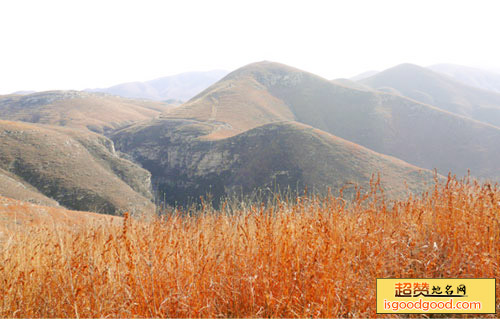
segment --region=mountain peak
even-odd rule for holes
[[[127,98],[144,99],[159,101],[174,100],[187,101],[201,91],[224,77],[229,72],[222,70],[212,70],[210,71],[200,71],[188,72],[157,78],[149,81],[141,82],[132,82],[122,83],[111,87],[105,88],[88,89],[85,91],[96,92],[103,92]]]
[[[241,76],[250,75],[260,74],[265,73],[275,73],[298,72],[305,72],[287,65],[276,62],[264,60],[262,61],[251,63],[240,68],[232,72],[228,76],[228,78],[233,78]]]
[[[401,73],[413,75],[416,74],[432,74],[436,73],[424,67],[415,64],[407,63],[402,63],[379,73],[379,74],[390,73]]]
[[[436,81],[441,80],[441,75],[433,71],[421,66],[415,64],[407,63],[403,63],[390,68],[373,75],[364,79],[360,80],[361,83],[374,87],[374,85],[380,87],[387,86],[387,83],[401,82],[401,81],[410,83],[424,83],[427,81]]]
[[[416,64],[410,63],[403,63],[399,64],[392,68],[410,69],[424,69],[424,68]]]

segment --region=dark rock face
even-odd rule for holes
[[[149,126],[133,128],[125,131],[120,131],[112,137],[118,151],[128,154],[131,158],[152,174],[152,181],[160,200],[165,200],[169,204],[185,204],[211,192],[216,198],[224,195],[224,177],[235,160],[213,148],[210,142],[203,142],[195,139],[210,128],[195,121],[183,120],[158,120]]]
[[[220,124],[183,119],[159,119],[152,122],[131,127],[118,132],[112,137],[118,150],[127,154],[151,173],[154,187],[158,193],[158,199],[170,205],[186,205],[197,201],[200,197],[209,194],[213,204],[217,205],[224,197],[239,196],[264,198],[278,192],[284,195],[300,193],[306,188],[323,194],[329,189],[336,193],[345,186],[352,186],[343,193],[349,196],[354,194],[352,185],[356,184],[368,189],[370,177],[378,172],[387,174],[387,179],[382,180],[387,187],[387,197],[394,198],[412,191],[423,191],[427,182],[434,180],[431,172],[419,169],[404,162],[386,157],[334,136],[295,122],[284,122],[272,123],[258,127],[232,137],[218,140],[208,140],[204,137],[218,128]]]
[[[209,141],[197,138],[217,128],[209,124],[188,120],[158,120],[152,125],[119,132],[112,137],[118,150],[127,154],[151,173],[153,185],[159,193],[159,199],[171,205],[179,204],[184,205],[198,200],[200,196],[210,195],[215,205],[225,196],[248,194],[257,189],[277,190],[276,187],[294,185],[302,187],[300,170],[286,154],[286,148],[276,147],[271,150],[272,146],[269,142],[273,138],[272,133],[256,130],[250,131],[241,136],[215,141]]]

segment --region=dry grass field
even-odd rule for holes
[[[375,317],[375,279],[386,277],[458,277],[463,278],[500,277],[500,186],[450,178],[428,194],[398,202],[384,202],[377,182],[373,182],[371,192],[348,204],[335,196],[298,198],[292,203],[276,198],[272,205],[226,204],[218,212],[207,206],[195,211],[173,211],[154,221],[140,221],[125,217],[119,225],[111,223],[82,224],[76,227],[63,224],[27,226],[7,233],[0,250],[0,317]],[[500,283],[497,281],[497,299],[500,298]]]

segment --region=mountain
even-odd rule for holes
[[[118,156],[111,140],[101,135],[87,131],[69,128],[0,120],[0,195],[40,204],[56,206],[61,205],[70,209],[91,211],[112,214],[119,214],[127,211],[138,214],[153,211],[150,177],[149,173],[135,164]]]
[[[210,192],[215,203],[225,196],[253,194],[258,188],[268,195],[275,191],[285,192],[289,189],[301,192],[305,186],[325,194],[329,186],[336,195],[343,186],[347,189],[343,193],[353,195],[355,184],[362,186],[365,191],[369,189],[371,176],[379,171],[382,175],[382,185],[389,198],[403,197],[410,192],[422,192],[433,183],[433,173],[408,164],[400,160],[374,152],[358,145],[309,126],[295,122],[276,122],[257,127],[231,137],[214,140],[200,138],[215,128],[211,124],[188,119],[157,119],[150,123],[137,124],[117,132],[113,137],[117,147],[130,155],[152,173],[153,181],[160,193],[164,193],[168,204],[185,204]]]
[[[26,95],[34,93],[36,93],[36,91],[30,90],[23,90],[21,91],[17,91],[10,94],[13,95]]]
[[[88,129],[100,133],[106,133],[115,129],[143,120],[148,120],[157,116],[171,106],[165,103],[127,99],[100,93],[93,93],[77,91],[48,91],[22,95],[6,95],[0,96],[0,118],[5,120],[29,122]]]
[[[343,78],[338,78],[340,79],[335,79],[331,81],[333,83],[342,86],[359,90],[369,91],[373,91],[373,89],[372,88],[368,86],[352,80]]]
[[[498,162],[500,155],[500,128],[472,120],[402,96],[382,92],[358,90],[337,84],[310,73],[277,63],[269,62],[261,62],[248,65],[233,72],[180,107],[167,111],[159,117],[163,119],[187,119],[196,121],[214,127],[199,139],[214,140],[230,137],[261,125],[279,121],[294,121],[309,125],[380,153],[396,157],[416,166],[428,169],[437,168],[440,173],[446,174],[450,171],[461,176],[466,175],[469,168],[476,177],[500,180],[500,169]]]
[[[357,75],[350,78],[349,79],[349,80],[354,81],[359,81],[366,78],[370,77],[378,73],[379,71],[370,70]]]
[[[216,82],[228,73],[228,71],[218,70],[203,72],[193,72],[183,73],[171,76],[164,77],[149,81],[143,82],[133,82],[120,84],[107,88],[89,89],[86,91],[95,92],[102,92],[129,98],[147,99],[160,101],[175,100],[186,101],[212,84]]]
[[[389,87],[394,89],[402,95],[421,102],[435,106],[447,111],[451,112],[500,127],[500,93],[493,92],[475,88],[456,81],[447,76],[419,66],[410,64],[402,64],[360,81],[361,83],[376,89]]]
[[[164,103],[130,100],[99,93],[77,92],[45,92],[24,96],[5,96],[0,98],[0,111],[5,109],[5,118],[50,124],[59,126],[2,121],[3,132],[0,136],[0,174],[7,177],[0,181],[0,189],[25,188],[24,197],[50,206],[50,200],[72,209],[108,212],[118,214],[126,210],[139,212],[152,205],[151,187],[170,204],[186,204],[208,193],[212,194],[215,202],[228,195],[250,195],[260,188],[262,192],[313,189],[324,193],[329,186],[334,193],[347,186],[345,194],[353,195],[353,183],[368,189],[371,176],[379,172],[382,176],[382,185],[389,198],[398,198],[410,192],[422,192],[433,182],[432,169],[444,174],[466,175],[470,168],[473,176],[496,181],[500,181],[500,128],[404,96],[404,86],[397,88],[387,85],[384,92],[366,88],[364,81],[355,85],[349,80],[330,81],[313,74],[282,64],[265,61],[248,65],[232,72],[178,107],[170,107]],[[106,134],[110,138],[91,132],[87,129]],[[141,168],[123,157],[139,163]]]
[[[438,64],[427,67],[432,70],[446,75],[461,83],[474,87],[486,90],[493,91],[500,93],[500,72],[497,72],[470,67],[452,64]]]

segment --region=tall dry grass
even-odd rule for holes
[[[205,206],[195,217],[172,214],[152,222],[135,221],[125,217],[121,226],[106,225],[71,228],[32,227],[12,234],[0,252],[0,317],[369,317],[375,317],[375,279],[386,277],[493,277],[500,278],[500,188],[496,185],[450,179],[421,197],[393,203],[382,201],[376,182],[368,195],[358,194],[357,200],[351,204],[333,196],[300,198],[293,204],[280,201],[269,207],[255,205],[229,213],[229,207],[222,207],[222,213]],[[500,287],[497,282],[497,299],[500,294]]]

